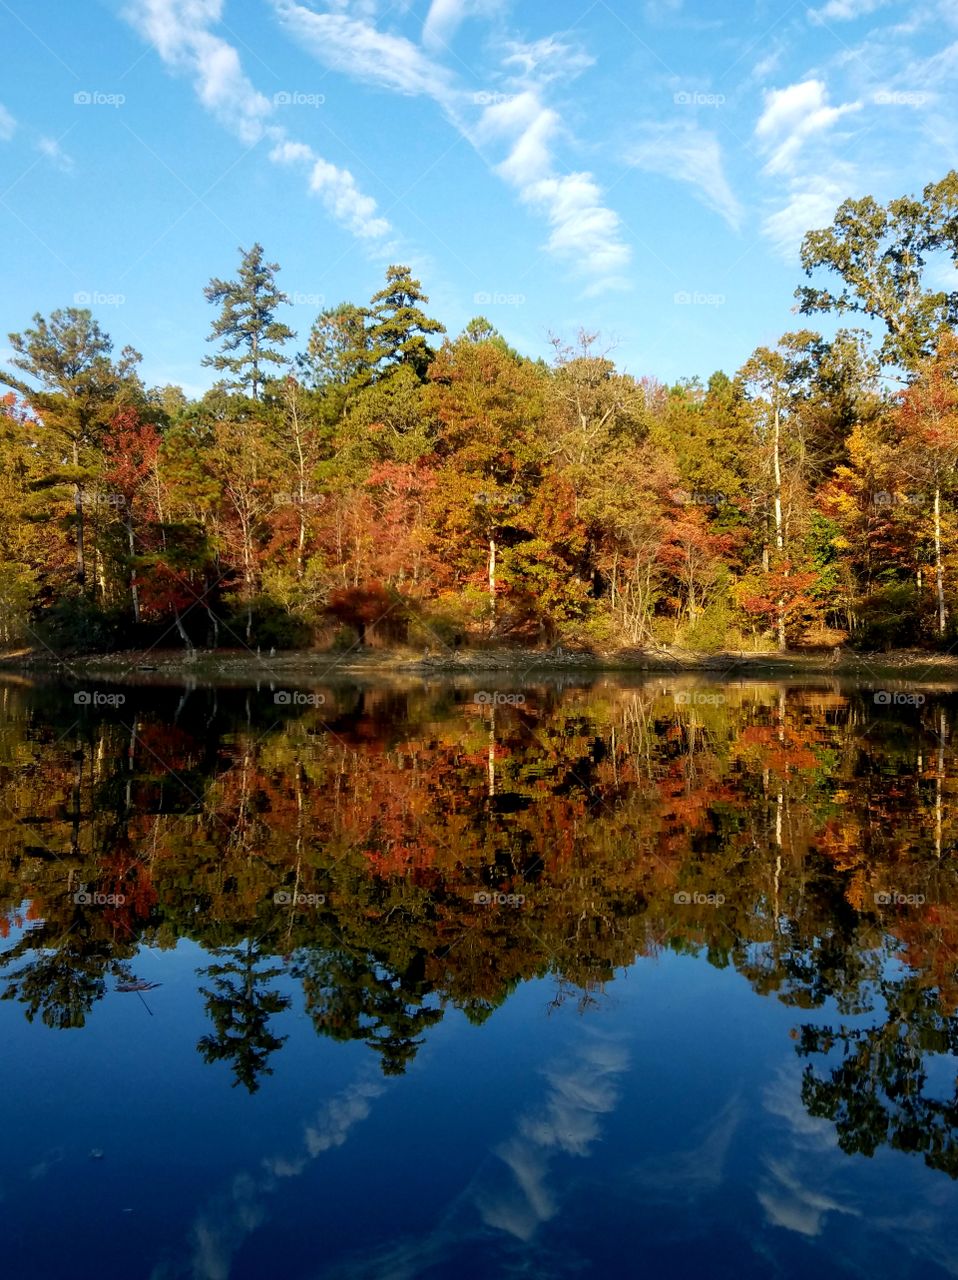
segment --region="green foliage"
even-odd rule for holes
[[[929,255],[958,252],[958,174],[949,174],[916,201],[847,201],[831,227],[806,236],[803,265],[837,272],[844,292],[800,291],[804,311],[865,314],[886,324],[887,340],[876,356],[863,329],[840,329],[829,339],[803,328],[757,349],[736,373],[682,379],[669,387],[619,371],[597,334],[581,331],[571,344],[556,337],[553,363],[523,357],[480,315],[450,342],[409,266],[392,265],[368,305],[345,302],[318,315],[292,375],[283,349],[294,333],[276,317],[287,300],[259,243],[242,255],[236,280],[211,280],[204,295],[219,308],[210,339],[221,347],[206,363],[227,376],[196,401],[174,386],[143,390],[131,348],[118,354],[88,310],[64,309],[11,337],[12,369],[1,377],[17,394],[0,399],[0,537],[7,571],[0,595],[0,642],[13,644],[34,609],[56,646],[100,648],[123,637],[288,648],[328,642],[338,627],[351,643],[553,643],[558,639],[606,646],[677,642],[704,652],[742,644],[826,642],[850,634],[857,644],[927,643],[953,635],[958,564],[958,341],[939,327],[958,318],[955,298],[926,287]],[[897,359],[912,380],[899,400],[881,392],[878,368]]]
[[[706,653],[712,653],[720,651],[727,646],[733,613],[731,604],[726,591],[721,590],[706,606],[693,622],[680,631],[677,641],[680,645],[694,651]]]
[[[371,322],[367,337],[372,363],[379,377],[388,376],[401,367],[409,367],[419,381],[424,381],[435,351],[428,341],[429,336],[445,332],[444,326],[438,321],[427,316],[419,304],[427,304],[429,300],[408,267],[391,265],[386,271],[386,285],[372,297],[369,312]]]
[[[914,582],[900,582],[878,587],[856,605],[858,624],[854,638],[855,645],[864,649],[886,650],[911,645],[927,638],[930,631],[927,603],[923,601]]]
[[[30,634],[29,620],[38,589],[38,573],[29,565],[0,559],[0,644],[8,645],[24,641]]]
[[[203,364],[233,375],[220,384],[228,389],[246,391],[254,401],[260,398],[269,377],[267,369],[287,364],[287,359],[278,348],[295,336],[293,330],[275,318],[278,307],[290,301],[275,282],[279,264],[266,262],[262,246],[256,242],[248,252],[240,249],[241,261],[237,280],[228,281],[213,277],[204,291],[207,300],[222,307],[207,341],[220,341],[221,349],[217,355],[204,357]]]
[[[104,652],[125,647],[130,631],[128,619],[122,611],[104,609],[84,595],[75,593],[62,596],[36,613],[32,629],[42,644],[57,653],[81,652]]]
[[[224,599],[230,609],[224,621],[226,628],[235,636],[243,636],[253,647],[291,650],[310,647],[313,637],[313,627],[308,620],[289,612],[284,606],[268,595],[255,596],[248,603],[232,594]],[[247,639],[247,619],[249,619],[250,628]]]
[[[958,323],[958,293],[930,288],[925,279],[926,259],[940,247],[957,252],[954,208],[958,175],[953,170],[939,183],[926,186],[922,200],[904,196],[882,206],[870,196],[846,200],[837,211],[831,227],[807,232],[801,247],[801,263],[808,277],[823,268],[838,275],[843,285],[837,294],[825,288],[803,286],[795,292],[803,314],[827,312],[863,314],[882,323],[886,331],[880,352],[883,363],[912,368],[932,351],[941,326]]]

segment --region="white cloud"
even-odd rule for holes
[[[635,167],[681,181],[692,186],[701,200],[720,215],[736,231],[741,225],[743,211],[725,176],[721,146],[716,135],[692,125],[649,126],[641,139],[626,152],[627,162]]]
[[[236,48],[206,28],[221,18],[223,0],[138,0],[127,11],[126,16],[172,70],[191,75],[199,101],[225,127],[250,148],[266,138],[274,144],[269,158],[279,164],[308,158],[311,166],[310,189],[319,195],[330,214],[358,237],[367,240],[383,237],[389,230],[388,221],[378,216],[375,199],[361,193],[350,171],[332,165],[303,144],[289,141],[283,128],[271,122],[275,104],[258,91],[245,75]]]
[[[243,73],[237,50],[206,28],[221,18],[223,0],[139,0],[127,9],[127,18],[157,51],[164,62],[173,69],[191,74],[197,94],[204,106],[247,145],[252,145],[264,135],[273,104],[256,89]]]
[[[559,79],[571,79],[595,64],[595,59],[583,50],[575,48],[554,35],[530,42],[512,41],[506,45],[507,55],[503,60],[503,66],[512,69],[521,77],[544,83]]]
[[[519,80],[519,91],[512,94],[473,94],[460,87],[452,71],[404,36],[383,32],[365,21],[339,13],[313,11],[292,0],[272,0],[284,29],[325,65],[361,81],[407,95],[429,96],[438,104],[452,125],[487,158],[496,173],[515,189],[521,201],[544,217],[551,229],[545,249],[583,274],[593,276],[589,290],[622,286],[622,272],[631,259],[631,251],[623,239],[621,218],[603,203],[600,187],[590,172],[562,172],[556,160],[556,147],[563,130],[560,114],[542,101],[541,87],[560,74],[573,75],[587,65],[586,57],[553,36],[528,44],[510,43],[502,68]],[[439,12],[449,18],[454,9],[445,5]],[[467,6],[457,5],[456,13],[466,13]]]
[[[781,256],[788,261],[796,261],[803,236],[809,230],[827,227],[832,223],[836,209],[850,195],[852,179],[844,180],[835,176],[810,176],[792,183],[787,203],[764,220],[762,230]]]
[[[490,125],[500,130],[511,122],[519,125],[521,129],[512,146],[507,158],[498,165],[498,173],[521,190],[550,176],[552,166],[552,146],[560,124],[558,113],[542,106],[533,94],[525,94],[511,104],[498,104],[485,114],[491,117]]]
[[[763,173],[777,178],[774,198],[780,202],[783,178],[786,195],[785,202],[765,219],[762,230],[784,260],[794,261],[806,231],[830,225],[836,209],[859,184],[856,167],[836,158],[830,147],[829,131],[841,117],[861,110],[862,103],[858,101],[837,106],[829,104],[827,88],[822,80],[810,79],[765,93],[764,108],[755,128],[755,136],[766,158]]]
[[[862,104],[857,102],[834,106],[829,105],[825,83],[815,78],[780,89],[766,92],[764,109],[754,132],[769,156],[764,170],[770,174],[790,172],[802,147],[807,139],[830,128],[841,116],[860,110]]]
[[[62,148],[57,140],[47,137],[41,137],[36,145],[38,151],[54,165],[60,172],[70,172],[74,166],[73,160]]]
[[[11,139],[16,129],[17,125],[16,121],[12,114],[0,103],[0,141],[7,141]]]
[[[650,22],[659,22],[680,12],[683,6],[683,0],[645,0],[644,10],[646,19]]]
[[[631,260],[631,251],[623,240],[621,218],[603,203],[601,189],[590,172],[556,173],[554,162],[554,144],[562,127],[560,117],[553,109],[543,106],[534,92],[528,91],[513,100],[491,106],[484,112],[478,135],[484,139],[504,134],[513,136],[508,156],[496,166],[496,172],[515,188],[522,203],[544,216],[551,230],[545,246],[549,253],[593,276],[591,291],[622,284],[622,274]]]
[[[808,14],[811,21],[817,24],[848,21],[864,17],[889,4],[892,0],[829,0],[821,9],[809,9]]]
[[[330,213],[360,239],[381,239],[390,231],[388,220],[378,216],[375,199],[361,192],[351,174],[325,160],[306,144],[286,141],[277,145],[270,153],[270,159],[277,163],[305,165],[309,171],[309,190],[320,197]]]
[[[462,23],[469,18],[488,16],[495,12],[500,6],[502,0],[433,0],[423,27],[422,38],[425,46],[432,49],[437,49],[449,43]]]
[[[617,213],[603,204],[601,189],[588,172],[574,172],[541,180],[522,191],[522,200],[530,206],[544,211],[552,229],[546,247],[554,255],[583,269],[594,278],[588,290],[593,294],[607,288],[625,285],[622,275],[631,260],[631,250],[622,239],[622,223]]]
[[[281,22],[292,37],[327,66],[369,83],[407,95],[429,96],[447,102],[451,92],[451,75],[417,45],[405,37],[381,31],[364,20],[338,13],[316,12],[290,0],[273,0]]]

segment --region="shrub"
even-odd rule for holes
[[[314,629],[307,620],[288,609],[268,595],[259,595],[250,602],[249,611],[251,618],[251,637],[248,643],[254,647],[284,649],[297,649],[310,647],[314,638]],[[246,643],[247,611],[246,603],[234,596],[230,598],[230,612],[225,620],[225,628],[220,634],[221,642],[228,645],[232,638],[240,637]]]
[[[48,606],[37,611],[34,616],[34,631],[39,640],[55,652],[105,652],[123,647],[130,639],[130,621],[122,611],[104,609],[81,594],[64,595]]]
[[[912,582],[883,585],[856,604],[857,624],[851,641],[857,648],[885,650],[909,646],[927,639],[931,634],[929,605],[927,600]]]

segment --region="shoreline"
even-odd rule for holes
[[[803,651],[697,654],[673,650],[622,650],[611,653],[554,650],[522,650],[503,647],[484,650],[461,650],[418,656],[407,649],[375,649],[341,653],[284,650],[268,656],[240,650],[197,651],[192,661],[182,649],[65,655],[25,650],[0,655],[0,674],[116,679],[175,678],[306,681],[320,679],[395,676],[429,677],[534,675],[679,674],[734,677],[781,678],[804,676],[850,677],[864,680],[909,678],[930,683],[952,682],[958,689],[958,654],[937,654],[911,650],[833,655]]]

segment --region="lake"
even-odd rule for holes
[[[33,1279],[345,1280],[515,1276],[926,1277],[958,1275],[958,940],[956,692],[812,678],[781,683],[658,677],[510,678],[245,687],[190,684],[0,681],[0,1216],[8,1264]]]

